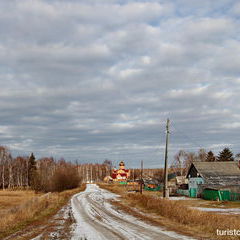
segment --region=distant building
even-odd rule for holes
[[[111,176],[114,182],[115,181],[126,181],[130,176],[130,170],[126,169],[125,170],[125,165],[123,161],[122,160],[119,164],[119,169],[114,169],[112,173],[112,176]]]
[[[187,180],[186,176],[177,176],[178,172],[177,174],[175,173],[169,173],[168,176],[168,183],[169,193],[172,194],[173,194],[177,193],[178,189],[183,188],[183,187],[184,186],[182,185],[187,186],[188,182],[188,178]],[[184,187],[185,190],[187,188],[185,187]]]
[[[162,188],[163,187],[159,184],[157,180],[151,179],[143,179],[144,189],[144,190],[151,191],[160,191]]]
[[[229,194],[229,197],[231,192],[236,193],[240,193],[240,166],[239,162],[232,161],[226,162],[199,162],[197,161],[192,163],[188,171],[187,176],[189,180],[188,185],[189,183],[189,197],[195,197],[202,196],[210,191],[217,191],[218,197],[214,197],[221,200],[221,194]]]

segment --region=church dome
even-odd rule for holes
[[[119,164],[119,166],[125,166],[124,162],[122,160]]]

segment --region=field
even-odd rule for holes
[[[71,196],[76,193],[83,190],[85,187],[84,185],[83,187],[71,190],[67,190],[60,193],[35,194],[33,191],[24,190],[26,191],[11,191],[5,190],[0,192],[0,239],[16,232],[23,229],[28,226],[32,224],[42,224],[47,221],[49,217],[54,215],[61,207],[65,205]]]
[[[34,191],[26,190],[15,190],[17,191],[9,190],[1,190],[0,193],[0,215],[1,215],[6,211],[10,209],[19,205],[23,204],[34,197],[43,195],[34,193]]]
[[[117,185],[100,185],[104,188],[121,195],[121,202],[115,202],[116,206],[134,214],[132,207],[140,209],[145,212],[146,220],[151,221],[155,224],[159,224],[177,232],[187,235],[191,235],[200,239],[226,239],[224,237],[215,235],[218,228],[220,230],[235,229],[240,230],[240,225],[239,216],[230,214],[226,215],[209,212],[200,211],[192,208],[202,206],[209,207],[213,207],[217,202],[206,201],[202,200],[167,200],[154,196],[154,193],[145,192],[141,195],[138,193],[127,193],[125,187]],[[218,203],[221,204],[226,208],[236,206],[234,207],[239,207],[239,203]],[[239,239],[235,236],[228,236],[227,239],[234,239]]]

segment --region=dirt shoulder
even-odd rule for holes
[[[49,216],[49,217],[40,222],[35,222],[29,225],[23,229],[5,238],[4,240],[27,240],[31,239],[40,240],[52,240],[50,239],[68,240],[71,235],[71,227],[72,225],[75,221],[72,215],[71,207],[69,203],[68,204],[58,211],[58,213],[53,216]]]

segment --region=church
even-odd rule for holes
[[[125,170],[125,165],[123,161],[122,160],[119,164],[119,169],[114,169],[112,173],[112,176],[111,176],[114,182],[115,181],[126,181],[130,176],[130,170],[126,169]]]

